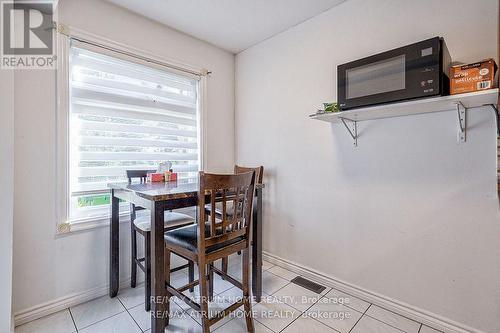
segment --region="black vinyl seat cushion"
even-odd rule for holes
[[[197,224],[188,226],[169,231],[164,234],[165,243],[166,242],[182,247],[193,252],[197,252],[197,234],[199,228]],[[206,253],[210,253],[239,242],[245,239],[243,235],[225,242],[220,243],[207,247]],[[209,238],[210,234],[210,223],[205,223],[205,237]],[[217,235],[222,234],[222,230],[219,228],[217,231]]]

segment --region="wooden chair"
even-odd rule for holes
[[[150,243],[151,223],[151,219],[150,214],[145,214],[137,217],[136,211],[145,209],[130,203],[131,234],[131,287],[136,288],[137,270],[138,266],[145,274],[145,310],[150,312],[151,278],[151,270],[150,255],[151,247]],[[195,220],[190,215],[174,212],[166,212],[164,215],[164,227],[166,231],[194,224]],[[147,174],[156,170],[126,170],[129,185],[133,179],[138,178],[141,183],[146,183]],[[143,235],[144,239],[144,251],[145,255],[142,259],[137,257],[137,233]],[[194,263],[188,260],[188,264],[177,267],[171,271],[175,271],[188,268],[190,282],[194,281]]]
[[[169,308],[169,296],[176,296],[184,301],[191,307],[201,313],[203,332],[208,333],[211,326],[243,305],[244,307],[247,329],[250,333],[254,331],[251,309],[249,273],[249,256],[252,208],[254,191],[255,173],[250,172],[234,175],[221,175],[200,173],[200,182],[198,212],[198,225],[188,226],[165,233],[165,267],[167,299],[167,312]],[[224,277],[228,281],[243,291],[243,298],[228,307],[212,318],[209,318],[208,303],[213,296],[214,273]],[[176,289],[170,285],[170,253],[178,254],[197,263],[199,272],[199,279],[180,288]],[[243,252],[243,262],[242,269],[243,281],[241,282],[214,267],[213,262],[239,251]],[[205,209],[208,202],[213,212],[217,203],[222,203],[222,212],[220,221],[213,213],[207,223],[205,217],[206,213]],[[196,303],[182,292],[198,284],[200,288],[200,303]],[[230,218],[227,213],[227,202],[232,202],[234,209]],[[165,322],[168,326],[168,315]]]
[[[254,167],[246,167],[235,165],[234,168],[234,174],[238,174],[248,172],[254,171],[255,173],[256,184],[262,185],[263,181],[264,166]],[[228,257],[222,258],[222,269],[227,275],[228,269]],[[220,207],[215,210],[215,216],[220,219],[222,214]],[[231,204],[227,208],[227,212],[228,216],[232,216],[233,212],[233,208]],[[212,211],[210,205],[206,205],[206,211],[207,215],[210,215]]]

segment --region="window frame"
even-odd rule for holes
[[[105,38],[84,31],[58,24],[57,53],[56,90],[57,101],[56,112],[56,220],[56,234],[63,234],[109,226],[109,217],[98,217],[85,218],[69,221],[70,190],[69,153],[69,125],[70,117],[69,60],[71,39],[76,40],[80,46],[85,45],[86,49],[106,55],[110,55],[124,60],[131,61],[183,75],[195,76],[199,77],[198,92],[198,129],[199,151],[199,167],[202,171],[205,164],[206,150],[206,132],[205,128],[206,120],[206,91],[208,71],[142,51],[133,47],[115,42]],[[120,223],[129,222],[129,214],[123,209],[120,215]]]

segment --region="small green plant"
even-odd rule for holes
[[[336,112],[340,111],[338,104],[339,103],[333,102],[329,103],[323,103],[324,108],[324,112]]]

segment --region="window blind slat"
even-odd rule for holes
[[[78,177],[103,176],[123,176],[126,170],[134,170],[132,169],[141,170],[155,170],[157,166],[153,164],[151,165],[144,165],[137,167],[87,167],[79,168],[78,173]],[[180,173],[183,172],[198,172],[198,164],[185,165],[176,165],[175,168],[176,172]]]
[[[144,112],[134,110],[118,109],[108,108],[104,106],[85,106],[76,104],[72,110],[73,114],[80,114],[93,116],[112,117],[123,119],[142,120],[155,121],[179,125],[180,124],[196,127],[197,121],[194,116],[189,117],[182,117],[174,115],[165,115],[156,113]]]
[[[80,87],[84,89],[96,91],[114,91],[118,94],[125,94],[128,92],[141,96],[144,100],[149,96],[153,96],[156,98],[164,99],[172,101],[183,102],[193,104],[196,102],[196,97],[195,92],[177,89],[179,90],[176,92],[166,92],[160,84],[155,87],[149,85],[147,86],[130,83],[120,82],[118,78],[104,80],[100,78],[90,77],[89,75],[79,74],[79,80],[74,87]]]
[[[109,214],[109,194],[106,190],[109,182],[126,181],[126,170],[132,169],[155,170],[160,162],[171,161],[180,179],[196,177],[199,169],[198,114],[198,81],[192,77],[185,77],[132,61],[127,61],[73,46],[70,50],[70,172],[70,221]]]
[[[178,89],[196,91],[192,78],[185,78],[179,75],[164,72],[144,66],[85,50],[76,47],[72,47],[71,65],[73,70],[77,71],[81,68],[86,68],[109,75],[115,75],[121,77],[132,78],[146,82],[150,82]]]
[[[132,97],[125,92],[121,94],[116,94],[108,92],[102,92],[84,89],[80,87],[72,87],[73,98],[77,99],[104,102],[118,102],[133,106],[153,108],[158,108],[178,112],[192,114],[196,114],[196,105],[185,103],[181,101],[168,103],[163,101],[157,101],[152,99],[148,100]]]
[[[169,136],[188,137],[196,138],[197,134],[196,130],[183,130],[168,128],[157,127],[138,125],[127,124],[113,123],[108,123],[84,120],[79,120],[80,129],[89,130],[95,130],[113,132],[125,132],[141,134],[159,134]]]
[[[84,161],[88,160],[95,161],[100,161],[104,160],[108,161],[123,160],[127,159],[138,160],[145,160],[168,161],[172,160],[177,161],[196,161],[198,158],[198,154],[194,153],[189,154],[185,153],[153,153],[131,152],[79,152],[80,160]]]
[[[132,147],[167,147],[176,148],[193,149],[197,149],[197,142],[173,141],[166,141],[129,138],[112,137],[92,136],[80,136],[80,144],[84,146],[109,146]]]
[[[113,110],[124,111],[137,112],[143,114],[149,114],[162,115],[183,118],[192,119],[196,119],[198,113],[186,112],[185,111],[179,112],[174,111],[156,108],[137,106],[126,104],[122,104],[115,102],[106,102],[96,101],[81,99],[74,99],[72,104],[73,108],[86,107],[103,109],[102,108]]]

